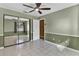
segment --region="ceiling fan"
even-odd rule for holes
[[[40,8],[41,4],[42,3],[35,3],[36,5],[36,7],[28,6],[30,5],[23,4],[23,6],[27,7],[32,8],[32,10],[28,12],[24,11],[27,13],[31,13],[30,12],[36,11],[40,14],[42,14],[41,10],[50,10],[52,8]]]

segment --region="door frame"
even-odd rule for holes
[[[39,28],[40,26],[39,30],[40,28],[40,39],[43,39],[44,41],[45,36],[44,32],[45,34],[45,28],[44,24],[45,20],[43,19],[41,19],[40,22],[43,21],[43,29],[41,29],[41,23],[38,24],[40,24]],[[43,30],[43,36],[41,36],[41,30]]]
[[[32,36],[33,34],[31,35],[31,31],[30,30],[32,29],[32,24],[31,23],[33,22],[31,21],[32,19],[29,19],[29,41],[25,41],[21,43],[16,43],[16,44],[8,45],[8,46],[5,46],[5,36],[4,35],[5,33],[4,33],[4,30],[5,30],[5,25],[4,22],[5,22],[5,16],[14,16],[14,17],[17,17],[19,21],[19,18],[22,18],[18,16],[10,15],[9,14],[3,14],[3,46],[5,49],[6,47],[10,47],[10,46],[19,45],[19,44],[23,44],[23,43],[30,42],[32,40]],[[19,32],[17,36],[18,36],[18,39],[17,39],[19,41]],[[23,18],[23,17],[22,17]],[[31,38],[30,38],[31,37]]]

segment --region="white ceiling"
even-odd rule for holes
[[[36,11],[29,13],[25,13],[28,14],[39,17],[40,16],[42,16],[48,14],[52,12],[55,12],[62,9],[72,6],[77,5],[77,3],[41,3],[43,4],[39,7],[50,7],[52,9],[50,10],[41,10],[42,12],[42,14],[40,14]],[[26,7],[22,5],[24,3],[0,3],[0,7],[1,7],[13,10],[23,13],[25,12],[23,11],[29,11],[33,9]],[[26,4],[34,7],[37,6],[33,3],[26,3]]]

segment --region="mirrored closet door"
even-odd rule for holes
[[[4,27],[4,45],[5,47],[15,45],[21,43],[27,42],[31,40],[30,36],[31,38],[31,24],[29,20],[29,19],[17,17],[6,15],[5,14],[3,19],[4,19],[3,23],[4,25],[3,29]]]
[[[19,36],[18,39],[19,37],[19,41],[17,42],[22,43],[28,41],[29,41],[29,19],[21,18],[19,18],[19,21],[17,27],[18,32]]]
[[[16,28],[17,26],[16,27],[18,20],[17,22],[18,18],[19,17],[15,17],[6,15],[4,17],[4,46],[8,46],[13,45],[18,43],[18,33]]]

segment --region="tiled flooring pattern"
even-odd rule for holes
[[[75,52],[65,48],[65,49],[61,51],[56,47],[57,46],[49,43],[46,42],[48,41],[38,40],[34,40],[36,41],[32,41],[27,43],[22,44],[9,47],[5,48],[0,50],[0,55],[3,56],[78,56],[79,54],[79,53]]]

